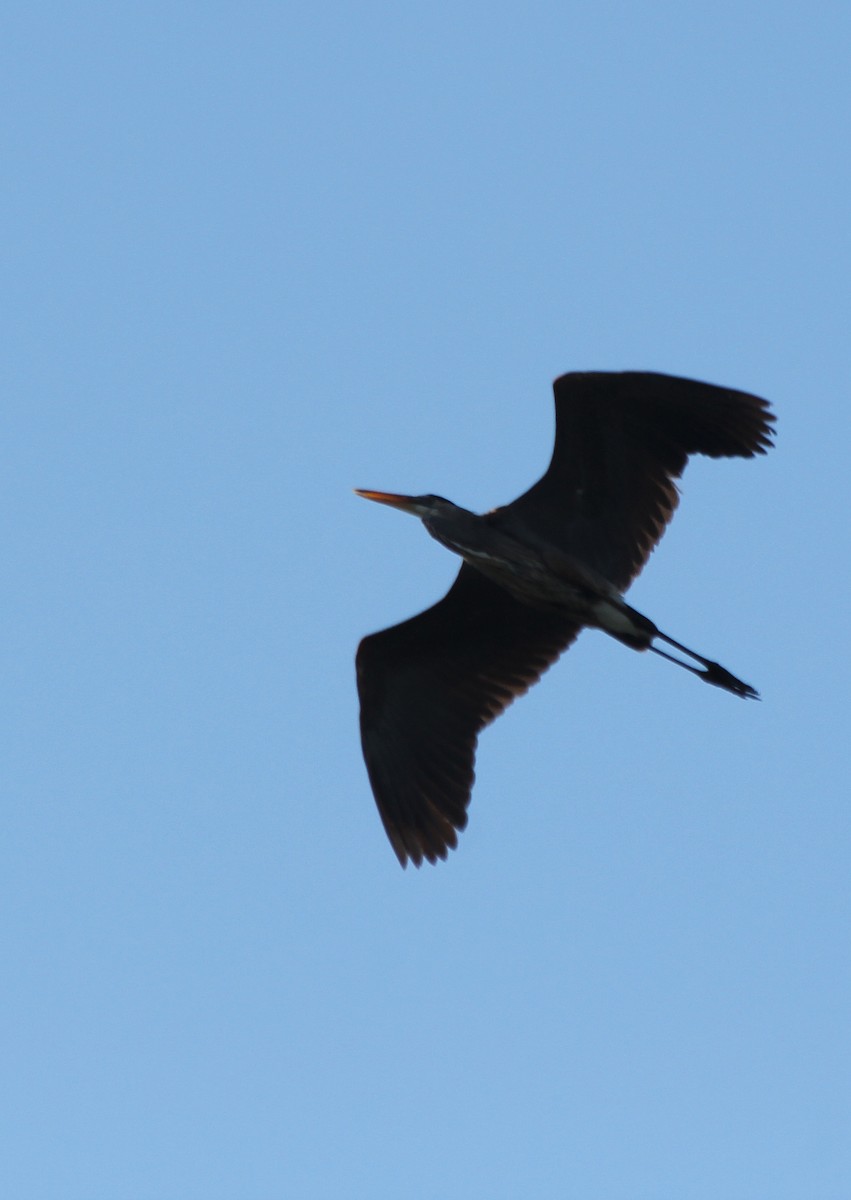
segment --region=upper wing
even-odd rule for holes
[[[580,626],[558,614],[536,611],[520,603],[465,563],[447,595],[432,607],[409,620],[363,639],[356,656],[362,746],[369,777],[384,827],[402,865],[443,858],[457,843],[456,831],[464,829],[474,776],[475,750],[479,731],[529,688],[575,638]]]
[[[771,447],[773,416],[766,401],[749,394],[678,377],[645,372],[593,373],[566,374],[555,381],[556,433],[553,456],[545,476],[515,502],[496,511],[495,516],[509,528],[516,522],[592,567],[622,591],[634,580],[662,535],[678,504],[677,480],[691,454],[750,457]]]

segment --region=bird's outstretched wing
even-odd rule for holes
[[[465,563],[447,595],[432,607],[409,620],[363,639],[357,652],[357,677],[361,708],[361,737],[367,770],[384,827],[402,865],[445,858],[467,821],[467,810],[474,778],[474,759],[478,733],[539,678],[577,636],[580,626],[558,614],[537,611],[522,604]]]
[[[566,374],[555,381],[556,431],[554,452],[547,472],[528,492],[491,515],[495,521],[542,538],[596,570],[621,591],[636,577],[661,537],[676,508],[679,496],[675,482],[692,454],[751,457],[771,447],[773,416],[766,401],[750,394],[678,377],[644,372]]]

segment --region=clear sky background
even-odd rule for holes
[[[574,1197],[590,1200],[845,1200],[851,1193],[851,822],[849,818],[849,324],[851,320],[851,10],[846,3],[367,3],[11,4],[2,26],[2,463],[0,955],[3,975],[0,1193],[18,1200]],[[746,703],[591,631],[482,738],[469,828],[446,865],[400,871],[377,817],[359,750],[353,656],[360,636],[410,616],[443,595],[458,564],[411,519],[353,497],[352,486],[443,494],[477,511],[511,500],[544,470],[552,447],[551,379],[566,370],[630,368],[676,372],[766,395],[778,411],[778,448],[765,459],[690,465],[679,515],[630,596],[661,627],[760,688],[763,703]]]

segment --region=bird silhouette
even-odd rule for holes
[[[357,489],[359,495],[419,516],[429,534],[464,560],[448,595],[423,613],[361,640],[356,659],[363,755],[383,825],[401,865],[444,859],[465,825],[473,783],[476,742],[480,731],[535,682],[586,626],[600,629],[635,650],[649,650],[739,697],[756,698],[757,692],[721,666],[675,641],[625,602],[623,595],[660,539],[678,504],[677,481],[691,455],[753,457],[771,447],[774,417],[766,401],[746,393],[678,377],[644,372],[566,374],[555,380],[556,435],[551,463],[542,478],[512,503],[479,516],[435,495],[411,496]],[[659,641],[693,660],[686,663],[658,645]]]

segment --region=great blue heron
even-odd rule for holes
[[[444,858],[466,824],[478,732],[530,687],[587,626],[599,628],[633,649],[652,651],[740,697],[757,697],[756,691],[722,667],[673,640],[625,602],[623,595],[659,541],[678,504],[677,480],[691,454],[751,457],[771,447],[773,416],[766,401],[746,393],[673,376],[640,372],[612,373],[570,373],[555,380],[556,434],[552,460],[542,479],[512,503],[479,516],[435,495],[410,496],[356,489],[359,495],[419,516],[430,535],[464,560],[454,584],[442,600],[417,616],[361,640],[356,659],[363,755],[382,822],[401,865]],[[654,644],[658,640],[692,659],[688,664]]]

